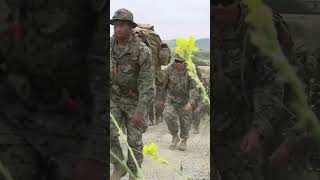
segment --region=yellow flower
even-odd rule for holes
[[[195,47],[195,40],[193,36],[189,36],[189,39],[179,38],[176,39],[176,43],[177,45],[175,49],[175,53],[179,55],[186,60],[187,65],[188,73],[190,76],[194,81],[198,89],[199,87],[201,91],[200,95],[203,97],[204,102],[209,105],[210,105],[210,100],[202,83],[199,79],[197,75],[196,69],[195,64],[194,66],[191,56],[192,58],[192,53],[195,52],[199,51],[199,48]]]
[[[159,155],[158,154],[158,148],[156,144],[152,143],[148,146],[149,145],[144,145],[143,150],[143,154],[151,158],[152,159],[158,159]]]

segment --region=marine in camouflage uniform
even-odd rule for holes
[[[165,74],[165,70],[162,70],[161,67],[163,65],[167,65],[170,63],[171,57],[171,53],[169,48],[167,44],[163,43],[161,43],[161,48],[168,48],[169,50],[170,51],[164,54],[163,54],[159,52],[159,60],[160,58],[168,60],[168,62],[164,63],[161,64],[160,61],[156,61],[155,64],[155,77],[156,93],[154,101],[155,119],[155,123],[157,124],[163,121],[163,117],[164,103],[165,99],[161,99],[163,98],[162,94],[164,93],[163,90],[163,85]]]
[[[163,113],[164,119],[167,124],[170,133],[173,137],[172,142],[169,148],[171,149],[175,149],[181,138],[181,143],[178,148],[180,150],[185,151],[187,147],[187,141],[189,137],[189,132],[191,127],[192,119],[192,105],[195,105],[195,101],[198,97],[198,90],[196,87],[194,82],[188,74],[185,60],[181,57],[179,55],[175,55],[175,63],[169,66],[166,73],[164,80],[164,92],[166,97],[165,106]],[[180,121],[180,127],[179,129],[178,121]],[[178,134],[180,128],[180,138]]]
[[[165,71],[161,70],[161,65],[159,70],[159,68],[156,68],[156,72],[155,77],[156,75],[155,82],[156,92],[154,100],[154,110],[155,120],[155,124],[159,124],[163,119],[163,112],[164,108],[163,104],[165,100],[163,98],[162,100],[163,88],[163,80],[164,72]]]
[[[1,1],[0,21],[0,53],[1,59],[0,96],[0,142],[1,146],[0,155],[1,160],[11,173],[13,179],[20,180],[50,179],[61,180],[73,179],[82,180],[86,179],[99,180],[105,178],[107,141],[106,122],[107,93],[106,78],[106,54],[105,47],[106,37],[105,33],[106,9],[106,1],[81,0],[75,1],[43,0],[37,1],[33,0]],[[2,2],[7,2],[7,6],[2,6]],[[1,174],[0,179],[4,179]],[[3,11],[4,7],[8,8]]]
[[[142,135],[147,126],[146,124],[147,108],[153,98],[154,88],[154,76],[150,50],[138,37],[132,34],[126,34],[127,42],[124,47],[120,47],[119,40],[117,36],[113,36],[111,40],[110,48],[111,60],[110,58],[111,67],[111,90],[110,111],[119,124],[124,124],[127,134],[127,140],[129,145],[132,149],[140,167],[143,160],[142,150],[143,148]],[[118,26],[121,27],[121,25],[115,24],[128,22],[128,23],[132,29],[137,25],[133,21],[133,14],[129,11],[125,9],[121,9],[116,11],[111,21],[115,28],[115,35],[116,35]],[[110,126],[111,133],[110,141],[111,149],[122,161],[124,158],[122,150],[119,140],[119,133],[114,123],[110,120]],[[117,179],[125,175],[125,173],[118,162],[112,158],[112,161],[115,166],[115,170],[112,178]],[[137,168],[132,158],[128,153],[128,159],[127,164],[131,171],[135,174],[137,173]]]
[[[247,6],[236,0],[218,0],[213,2],[213,21],[214,25],[213,34],[213,57],[214,69],[211,77],[213,84],[213,107],[214,111],[213,118],[213,134],[212,138],[213,144],[213,160],[218,173],[222,180],[260,180],[264,179],[263,174],[264,161],[266,160],[263,150],[263,144],[268,141],[273,131],[275,122],[279,120],[279,115],[283,98],[283,84],[277,76],[277,72],[272,65],[272,60],[262,54],[250,41],[249,25],[244,21],[247,14]]]

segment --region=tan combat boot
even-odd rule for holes
[[[178,134],[174,134],[176,135],[173,135],[171,145],[170,143],[169,149],[172,150],[176,149],[176,147],[180,140],[180,136],[179,138]]]
[[[184,138],[181,142],[181,143],[178,148],[179,150],[184,151],[187,149],[187,140],[185,139]]]
[[[116,166],[115,164],[114,168],[113,173],[110,179],[111,180],[119,180],[126,175],[127,172],[126,172],[125,168],[120,165],[117,164]]]
[[[194,134],[199,134],[199,127],[195,127],[193,133]]]

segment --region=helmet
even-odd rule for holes
[[[137,25],[133,20],[133,14],[128,10],[123,8],[118,10],[117,10],[114,15],[110,21],[110,25],[111,24],[113,25],[115,21],[119,20],[126,21],[130,22],[130,23],[133,27],[133,28],[137,27]]]
[[[175,61],[179,61],[184,62],[186,60],[183,58],[178,54],[175,54],[174,59]]]

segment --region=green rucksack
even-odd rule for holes
[[[162,41],[159,35],[154,31],[154,27],[153,25],[145,24],[138,24],[138,26],[137,27],[133,29],[134,33],[138,35],[142,40],[150,49],[152,53],[152,58],[156,69],[160,69],[161,65],[165,65],[169,64],[171,57],[170,50],[168,46],[164,43],[162,43]]]

